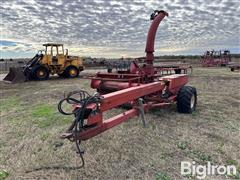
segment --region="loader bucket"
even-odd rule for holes
[[[16,83],[23,82],[27,80],[26,76],[24,75],[23,68],[19,67],[10,67],[9,70],[9,72],[3,80],[11,83]]]

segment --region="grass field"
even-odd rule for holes
[[[126,179],[156,179],[160,180],[181,179],[196,179],[190,176],[184,177],[180,175],[180,161],[195,161],[200,164],[205,164],[208,160],[213,164],[232,164],[238,167],[238,175],[233,177],[225,176],[217,176],[207,177],[207,179],[240,179],[240,85],[239,80],[240,76],[239,72],[232,72],[227,68],[195,68],[188,84],[195,86],[198,92],[198,104],[197,111],[190,115],[178,114],[174,105],[170,107],[149,112],[146,116],[148,127],[143,128],[139,119],[136,117],[114,128],[83,143],[85,150],[85,168],[81,169],[73,168],[81,162],[75,152],[75,144],[59,139],[59,135],[65,130],[72,121],[72,117],[60,115],[57,110],[57,104],[66,92],[79,89],[83,89],[93,92],[90,88],[90,81],[83,79],[53,79],[42,82],[29,82],[18,84],[7,84],[0,82],[1,95],[0,104],[1,108],[0,139],[0,179],[6,177],[10,179]],[[112,113],[122,112],[122,109],[115,109],[114,112],[107,113],[106,117],[111,117]]]

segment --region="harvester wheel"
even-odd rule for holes
[[[183,86],[179,91],[177,97],[177,106],[178,112],[183,113],[193,113],[191,112],[195,111],[197,102],[197,93],[196,88],[189,86]]]
[[[79,69],[74,66],[68,66],[65,70],[66,77],[70,78],[74,78],[79,76]]]
[[[46,67],[41,65],[36,65],[38,66],[33,67],[31,73],[32,78],[35,80],[47,80],[49,77],[49,71]]]

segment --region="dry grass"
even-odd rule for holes
[[[78,89],[83,89],[91,91],[88,80],[80,79],[65,80],[57,79],[41,82],[29,82],[21,84],[8,84],[0,83],[1,92],[0,157],[0,170],[5,169],[9,174],[8,179],[128,179],[184,179],[180,174],[180,162],[184,160],[202,163],[209,161],[215,164],[236,164],[240,170],[240,130],[239,107],[240,103],[239,84],[239,73],[231,71],[227,68],[195,68],[189,83],[198,89],[198,107],[196,112],[191,115],[177,114],[175,106],[152,111],[146,115],[148,127],[142,128],[140,120],[136,117],[102,134],[83,143],[85,150],[85,157],[86,165],[84,169],[69,168],[79,164],[79,160],[75,152],[74,144],[59,139],[58,135],[64,131],[71,121],[72,117],[66,117],[57,113],[56,105],[65,92]],[[211,177],[211,179],[223,179],[227,177]],[[105,115],[111,118],[111,111]],[[122,111],[120,109],[116,109],[114,113]],[[187,179],[192,177],[184,177]]]

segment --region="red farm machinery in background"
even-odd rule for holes
[[[81,141],[87,140],[131,118],[139,115],[141,117],[144,127],[145,125],[144,113],[153,108],[160,108],[164,106],[176,103],[177,105],[177,110],[181,113],[191,113],[195,110],[197,101],[197,92],[195,88],[190,86],[185,86],[188,82],[188,74],[180,74],[180,71],[186,71],[184,68],[178,71],[177,74],[167,75],[163,75],[153,66],[154,56],[154,46],[156,33],[160,23],[168,13],[162,10],[156,10],[151,15],[152,22],[149,29],[147,39],[145,52],[146,54],[145,63],[140,66],[135,62],[131,63],[129,71],[110,73],[97,73],[95,77],[92,77],[91,83],[91,87],[97,91],[94,95],[90,95],[88,92],[81,90],[71,92],[63,99],[59,103],[58,108],[60,112],[66,115],[73,115],[74,119],[67,131],[61,135],[61,138],[76,142],[77,150],[83,162],[82,166],[84,165],[83,156],[83,152],[80,148]],[[130,104],[130,108],[119,114],[108,119],[103,119],[103,114],[114,108],[124,105],[125,104]],[[66,103],[73,106],[73,111],[69,112],[64,111]]]
[[[206,51],[203,56],[201,63],[203,67],[207,67],[220,66],[227,66],[231,61],[231,55],[229,50],[219,51],[211,50],[213,51]]]

